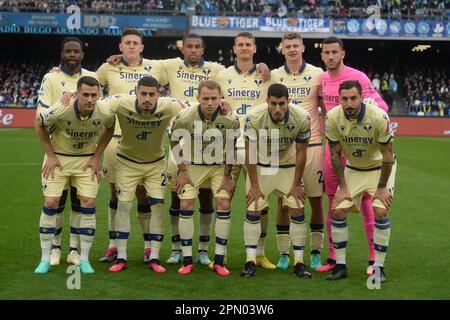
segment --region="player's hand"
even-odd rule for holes
[[[260,75],[263,81],[264,82],[268,82],[271,78],[271,72],[267,65],[264,63],[259,63],[257,68],[256,71],[258,75]]]
[[[221,101],[219,105],[220,110],[220,114],[222,115],[226,115],[232,112],[232,108],[230,103],[223,99],[221,99]]]
[[[254,187],[252,186],[246,195],[246,204],[248,208],[252,202],[255,202],[255,207],[254,211],[258,211],[258,199],[260,198],[265,199],[265,197],[261,190],[260,190],[259,186]]]
[[[364,100],[363,98],[363,103],[365,104],[369,104],[373,105],[378,106],[378,103],[374,100],[376,99],[370,98],[365,98]]]
[[[72,98],[76,96],[76,93],[74,92],[65,92],[62,97],[61,96],[60,102],[63,106],[68,107],[70,104]]]
[[[181,195],[185,186],[189,184],[193,186],[194,186],[194,184],[191,179],[187,173],[187,171],[180,171],[177,177],[177,180],[176,191],[178,195]]]
[[[54,172],[58,167],[61,172],[63,169],[63,167],[57,158],[53,155],[54,156],[47,156],[45,163],[42,169],[43,177],[47,181],[50,175],[52,180],[53,178],[54,180]]]
[[[293,196],[296,202],[298,208],[302,208],[301,203],[304,203],[305,199],[305,194],[302,186],[296,184],[292,186],[290,190],[287,194],[286,196],[287,198],[291,196]]]
[[[122,56],[120,55],[111,55],[106,61],[110,64],[115,66],[119,64],[121,60]]]
[[[57,73],[61,72],[61,71],[60,67],[53,67],[48,71],[51,73]]]
[[[375,193],[373,197],[373,199],[377,199],[379,200],[385,205],[386,209],[389,209],[392,203],[392,199],[393,199],[392,195],[387,188],[378,188]]]
[[[231,199],[234,196],[235,186],[233,179],[232,180],[231,176],[224,176],[224,177],[221,184],[217,190],[217,194],[218,193],[222,190],[225,190],[229,195]]]
[[[92,171],[92,180],[93,182],[95,177],[97,178],[97,182],[100,182],[101,178],[101,168],[99,159],[95,157],[92,157],[82,168],[83,171],[86,171],[89,167]]]
[[[348,188],[341,188],[339,187],[336,192],[333,199],[332,208],[334,209],[341,203],[345,200],[352,201],[352,196],[348,190],[346,189]]]

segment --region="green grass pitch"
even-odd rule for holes
[[[97,203],[97,231],[90,257],[96,272],[93,276],[81,276],[81,290],[69,290],[66,285],[67,277],[65,260],[69,238],[69,213],[66,209],[63,230],[63,263],[44,276],[35,275],[33,271],[40,259],[38,224],[43,200],[40,182],[40,171],[43,151],[32,129],[2,129],[0,133],[0,210],[2,221],[0,225],[0,299],[227,299],[414,299],[450,299],[448,268],[450,245],[448,238],[449,229],[450,187],[450,139],[432,138],[397,137],[394,146],[399,162],[397,174],[396,193],[391,213],[392,231],[386,266],[387,282],[378,290],[369,290],[366,285],[366,271],[368,252],[361,215],[352,214],[349,219],[348,279],[331,283],[325,280],[326,274],[313,273],[313,278],[309,280],[298,279],[292,273],[292,269],[269,271],[258,268],[256,278],[244,279],[238,276],[246,257],[243,238],[244,194],[242,179],[232,205],[232,229],[229,244],[229,265],[232,276],[225,278],[219,277],[205,266],[196,266],[192,275],[182,276],[176,273],[178,266],[168,266],[165,274],[152,273],[143,263],[143,244],[134,209],[132,216],[132,232],[129,243],[129,269],[119,274],[111,274],[107,272],[108,265],[97,262],[107,248],[107,206],[109,199],[107,185],[102,182]],[[276,249],[274,215],[272,210],[266,246],[266,254],[275,264],[278,257]],[[166,235],[161,255],[162,261],[166,261],[171,251],[168,213]],[[309,263],[309,246],[305,252],[306,263]],[[324,249],[321,256],[325,260],[327,253]],[[212,257],[213,247],[211,243],[209,252]],[[311,213],[307,206],[306,215]],[[323,205],[327,210],[327,200]]]

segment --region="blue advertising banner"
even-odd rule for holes
[[[0,15],[0,33],[25,33],[58,34],[75,34],[98,35],[120,35],[120,29],[127,27],[134,27],[146,30],[145,35],[151,35],[150,30],[159,30],[163,29],[180,30],[185,31],[186,23],[185,17],[168,16],[139,16],[117,15],[102,15],[80,14],[55,14],[33,13],[16,13],[2,12]]]
[[[324,33],[331,32],[330,23],[330,19],[316,19],[298,18],[294,17],[290,18],[266,17],[249,17],[207,16],[191,16],[190,27],[194,29],[214,29],[243,30],[276,31],[317,32],[322,32]]]
[[[337,19],[333,21],[333,33],[338,34],[343,34],[351,36],[377,36],[400,37],[412,37],[435,38],[441,38],[450,37],[450,22],[440,21],[422,20],[418,21],[382,19]]]

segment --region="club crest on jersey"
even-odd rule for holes
[[[163,237],[162,235],[157,235],[156,237],[158,241],[162,241]]]
[[[211,72],[211,70],[209,69],[203,69],[202,71],[205,76],[209,77],[209,76]]]
[[[164,114],[162,112],[160,113],[155,114],[155,116],[156,118],[161,119],[161,118]]]
[[[129,116],[132,116],[133,114],[133,112],[132,111],[128,111]]]
[[[65,85],[65,81],[61,81],[61,84],[64,88]]]
[[[150,73],[150,72],[152,68],[152,66],[145,66],[144,69],[146,71]]]
[[[363,129],[368,133],[370,133],[373,127],[371,125],[367,124],[365,124],[364,126],[363,124]]]
[[[340,127],[342,132],[343,130],[344,132],[345,127],[346,126],[342,125]]]
[[[99,125],[100,127],[101,121],[99,120],[93,120],[92,123],[92,124],[96,129]]]
[[[43,183],[42,186],[43,191],[45,192],[47,188],[47,184]]]
[[[255,79],[254,82],[257,86],[260,86],[262,84],[262,80]]]
[[[72,122],[69,120],[66,121],[68,126],[70,126]]]
[[[226,127],[225,126],[224,124],[216,124],[216,128],[221,131],[222,130]]]
[[[282,76],[280,79],[281,84],[282,82],[283,84],[284,79]]]
[[[295,125],[290,123],[286,125],[286,129],[287,128],[289,132],[291,132],[295,129]]]
[[[232,79],[228,79],[228,83],[231,84],[232,83]]]
[[[303,79],[307,82],[308,82],[313,78],[310,76],[304,76]]]

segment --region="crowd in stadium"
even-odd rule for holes
[[[83,12],[99,13],[146,14],[150,11],[171,11],[177,14],[185,14],[190,11],[200,14],[223,14],[246,15],[258,15],[262,13],[268,15],[277,15],[281,17],[294,13],[312,17],[359,17],[365,15],[367,7],[378,2],[381,6],[381,13],[394,17],[424,17],[447,16],[450,8],[450,0],[383,0],[373,1],[365,0],[361,1],[351,0],[148,0],[114,1],[70,0],[66,1],[58,0],[45,1],[19,0],[0,1],[0,11],[27,12],[40,12],[55,13],[64,12],[69,5],[78,5]]]

